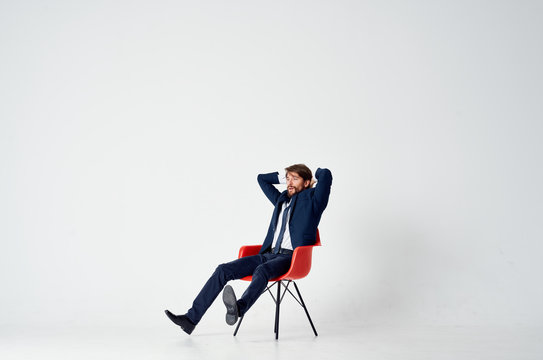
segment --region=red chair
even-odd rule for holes
[[[311,268],[312,258],[312,251],[314,246],[321,246],[319,232],[317,229],[316,241],[315,245],[304,246],[300,246],[294,249],[290,268],[287,273],[279,277],[268,280],[274,283],[266,288],[264,292],[268,291],[276,304],[275,323],[274,331],[277,339],[279,331],[279,317],[280,305],[287,290],[304,309],[309,321],[315,335],[318,336],[315,328],[297,285],[294,280],[298,280],[307,276]],[[261,245],[247,245],[240,248],[239,254],[238,258],[255,255],[259,253]],[[293,283],[298,295],[298,299],[289,289],[289,285]],[[236,336],[237,333],[243,319],[243,315],[240,319],[233,335]],[[270,289],[277,284],[277,294],[275,298]],[[240,280],[251,281],[252,276],[246,276]],[[284,287],[283,293],[281,295],[281,287]]]

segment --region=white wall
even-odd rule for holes
[[[316,250],[313,273],[300,283],[315,318],[322,321],[350,320],[377,323],[542,324],[542,168],[543,27],[541,2],[485,1],[362,1],[166,1],[66,2],[14,1],[0,4],[0,166],[0,285],[0,325],[47,323],[71,324],[162,323],[164,307],[183,312],[218,263],[235,258],[240,244],[262,243],[272,209],[256,183],[257,173],[275,171],[298,162],[332,169],[334,179],[331,199],[320,225],[323,247]],[[217,301],[207,318],[222,322],[222,305]],[[234,284],[240,292],[246,283]]]

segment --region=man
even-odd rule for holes
[[[258,183],[265,194],[275,207],[266,237],[258,255],[244,257],[218,266],[195,299],[191,308],[183,315],[176,315],[165,309],[166,316],[188,334],[192,332],[204,314],[224,287],[223,300],[227,310],[226,317],[227,324],[234,325],[240,317],[244,315],[266,288],[268,280],[285,274],[290,268],[293,251],[296,247],[315,244],[317,228],[322,214],[328,202],[332,180],[331,172],[327,169],[318,168],[315,175],[317,180],[316,187],[312,187],[314,181],[311,170],[303,164],[297,164],[286,168],[285,178],[280,179],[278,172],[258,175]],[[225,284],[230,280],[239,279],[252,274],[252,281],[239,300],[237,300],[232,287]],[[286,183],[288,189],[280,193],[273,184]]]

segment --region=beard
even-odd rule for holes
[[[298,189],[295,187],[293,187],[292,190],[288,188],[287,189],[287,196],[290,198],[296,194],[306,189],[302,188]]]

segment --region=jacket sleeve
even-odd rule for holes
[[[328,201],[330,193],[332,181],[332,175],[329,169],[323,168],[318,168],[315,174],[317,181],[314,194],[313,201],[316,209],[322,212],[326,208]]]
[[[279,184],[278,172],[273,172],[275,173],[260,174],[257,176],[257,180],[262,190],[266,196],[272,203],[274,206],[277,202],[277,200],[281,194],[277,188],[272,184]]]

